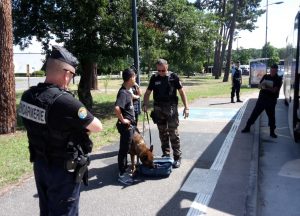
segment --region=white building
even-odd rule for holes
[[[32,72],[40,70],[43,65],[43,62],[46,56],[39,53],[20,52],[15,52],[13,56],[14,66],[14,72],[17,73],[27,73],[27,65],[29,65],[29,72],[32,73]]]

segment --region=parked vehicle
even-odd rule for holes
[[[250,66],[248,65],[240,65],[240,67],[242,71],[242,75],[249,75],[250,73]]]
[[[285,98],[285,102],[288,106],[288,121],[290,130],[293,137],[296,142],[300,142],[300,106],[299,108],[300,100],[299,95],[300,73],[299,61],[300,59],[299,48],[300,35],[299,37],[300,23],[300,10],[296,15],[292,33],[287,37],[286,52],[284,63],[283,89]]]

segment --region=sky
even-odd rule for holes
[[[287,35],[292,31],[294,20],[298,10],[299,10],[300,0],[268,0],[268,42],[273,46],[277,48],[284,48]],[[265,43],[266,21],[266,14],[259,17],[256,24],[257,28],[253,32],[245,31],[241,31],[238,35],[238,39],[234,41],[233,49],[240,48],[254,48],[261,49]],[[14,54],[14,60],[16,72],[26,72],[26,65],[29,64],[30,66],[30,71],[39,70],[43,64],[41,60],[43,60],[45,56],[34,54],[28,55]],[[18,47],[14,47],[14,52],[17,53],[23,52],[30,53],[37,53],[41,52],[41,46],[37,42],[33,42],[33,45],[21,52]],[[262,0],[261,4],[261,8],[265,10],[267,0]],[[279,1],[283,1],[284,3],[278,5],[276,4],[271,5],[271,4]],[[192,2],[195,0],[190,0],[188,1]]]
[[[14,61],[15,73],[27,73],[27,65],[29,65],[29,72],[31,73],[35,71],[40,70],[43,65],[43,61],[45,58],[45,56],[37,53],[42,53],[42,49],[40,43],[34,41],[32,45],[31,45],[27,48],[21,51],[18,46],[13,46],[14,53],[13,57]],[[23,53],[27,53],[25,54],[21,54]],[[28,53],[32,53],[31,54],[27,54]]]
[[[286,38],[292,31],[295,18],[298,11],[299,10],[300,0],[268,0],[269,6],[268,7],[268,42],[273,46],[277,48],[284,48],[286,45]],[[258,18],[256,25],[258,28],[251,32],[247,31],[243,31],[239,33],[240,38],[234,42],[233,49],[236,49],[237,45],[240,48],[262,48],[265,43],[266,21],[266,15],[265,13]],[[262,0],[262,9],[266,9],[266,0]],[[269,5],[271,4],[279,1],[283,1],[283,3],[278,5],[277,4]]]

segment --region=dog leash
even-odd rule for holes
[[[144,111],[143,126],[143,137],[146,137],[144,136],[145,130],[145,116],[146,116],[148,124],[149,130],[150,145],[150,149],[153,145],[152,144],[151,132],[150,127],[149,116],[147,111]]]

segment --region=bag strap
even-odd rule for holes
[[[150,127],[149,116],[147,111],[144,111],[143,122],[143,137],[146,137],[144,136],[145,130],[145,121],[146,117],[147,119],[149,130],[150,145],[150,149],[153,145],[152,144],[152,140]]]

